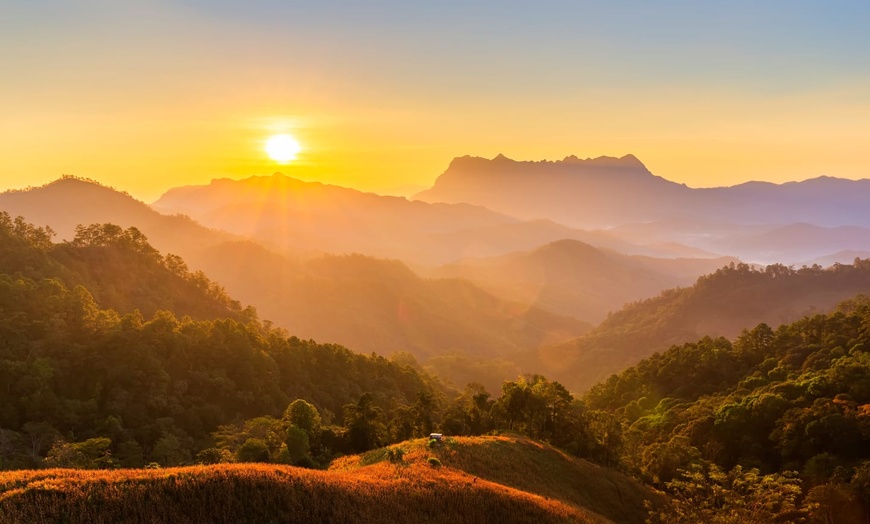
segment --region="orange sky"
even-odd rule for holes
[[[283,8],[268,1],[261,12],[236,12],[231,2],[152,1],[132,10],[93,0],[75,9],[59,2],[53,19],[25,6],[4,7],[0,15],[0,47],[6,49],[0,93],[0,189],[38,185],[68,174],[92,178],[151,202],[169,187],[283,171],[296,177],[395,194],[430,185],[454,157],[469,154],[493,158],[498,152],[522,161],[635,153],[655,174],[693,186],[728,185],[748,180],[789,181],[824,175],[853,178],[870,177],[866,138],[870,136],[870,74],[855,65],[868,57],[868,40],[861,28],[867,11],[840,13],[829,27],[818,27],[818,13],[753,13],[765,22],[785,23],[765,32],[742,17],[689,9],[686,20],[671,20],[636,4],[636,12],[586,11],[587,28],[560,25],[558,8],[545,1],[541,13],[529,13],[511,3],[499,13],[463,11],[461,17],[447,16],[462,3],[429,12],[389,5],[381,12],[353,12],[354,4],[345,4],[343,13]],[[295,163],[281,166],[266,157],[262,144],[272,133],[292,132],[305,148]],[[809,29],[831,32],[825,48],[805,36]],[[710,24],[708,32],[687,29],[702,22]]]

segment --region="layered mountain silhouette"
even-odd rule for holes
[[[594,322],[602,321],[608,312],[618,310],[626,303],[656,295],[664,289],[693,283],[699,276],[716,270],[737,260],[727,257],[708,259],[670,259],[623,255],[615,251],[600,249],[576,240],[559,240],[532,250],[483,259],[469,259],[439,268],[434,275],[466,278],[484,289],[506,299],[540,307],[544,309]]]
[[[227,233],[206,228],[187,217],[163,215],[130,195],[85,179],[66,177],[40,187],[27,190],[0,193],[0,210],[8,212],[12,217],[23,216],[30,222],[38,226],[50,225],[57,235],[57,240],[70,240],[74,237],[76,226],[110,222],[124,228],[135,227],[148,237],[151,244],[160,251],[180,254],[186,257],[200,249],[236,238]]]
[[[508,355],[583,334],[590,326],[582,321],[496,298],[469,282],[455,279],[423,279],[400,262],[360,256],[333,256],[293,257],[252,241],[243,241],[234,235],[205,228],[186,216],[164,216],[128,195],[88,181],[68,178],[32,190],[0,194],[0,209],[13,216],[20,215],[35,225],[46,225],[58,232],[60,239],[73,239],[77,224],[108,223],[138,227],[156,248],[182,256],[193,270],[200,270],[226,288],[230,295],[257,308],[262,317],[300,337],[344,344],[357,352],[388,354],[402,350],[424,360],[437,355],[457,353],[489,358],[498,355]],[[490,216],[498,216],[469,206],[460,206]]]
[[[207,185],[176,188],[167,192],[152,205],[165,213],[185,213],[205,225],[293,250],[324,253],[357,253],[383,258],[396,258],[413,264],[440,265],[463,258],[493,256],[536,247],[555,240],[574,239],[628,253],[658,256],[712,256],[700,250],[671,244],[640,246],[617,238],[604,231],[586,231],[568,227],[549,220],[520,221],[509,213],[499,213],[468,204],[433,204],[396,197],[388,197],[337,186],[303,181],[278,173],[239,180],[219,179]]]
[[[870,226],[870,215],[865,211],[870,192],[870,180],[848,180],[826,177],[782,184],[751,182],[731,187],[694,189],[654,175],[633,155],[581,159],[572,156],[560,161],[516,161],[500,155],[492,159],[467,156],[454,159],[432,188],[417,194],[416,199],[428,202],[463,202],[481,205],[525,219],[548,218],[573,227],[609,227],[632,222],[650,222],[678,215],[701,221],[711,220],[747,224],[785,224],[803,222],[829,227],[847,225]]]

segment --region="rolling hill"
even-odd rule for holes
[[[203,255],[209,260],[221,260],[221,264],[212,266],[209,273],[226,287],[233,296],[257,305],[264,316],[301,337],[336,342],[362,352],[391,353],[405,350],[424,360],[439,355],[457,353],[480,357],[508,356],[545,343],[552,343],[585,332],[589,326],[584,322],[520,304],[502,300],[461,279],[425,279],[418,276],[400,262],[374,259],[360,255],[327,256],[290,263],[287,259],[250,243],[228,243],[217,246]]]
[[[672,346],[705,337],[735,337],[744,329],[753,327],[762,322],[775,326],[794,321],[804,315],[828,311],[841,301],[860,293],[870,293],[870,262],[860,261],[855,265],[843,265],[825,269],[819,267],[792,269],[778,264],[757,270],[746,264],[731,265],[701,278],[691,287],[668,290],[657,297],[634,303],[613,314],[585,335],[571,341],[541,348],[520,362],[525,368],[538,370],[559,380],[574,391],[582,391],[651,355]]]
[[[596,248],[576,240],[560,240],[539,247],[533,250],[484,259],[470,259],[438,268],[431,276],[464,278],[505,299],[535,306],[547,310],[575,317],[594,323],[604,320],[608,312],[617,310],[627,303],[656,295],[665,289],[694,282],[699,277],[737,260],[727,257],[708,259],[671,259],[624,255],[614,251]]]
[[[187,217],[162,215],[130,195],[85,179],[66,177],[40,187],[23,190],[0,193],[0,211],[6,211],[11,217],[22,216],[29,222],[40,226],[49,225],[57,234],[59,240],[72,240],[76,226],[100,223],[112,223],[126,228],[135,226],[146,236],[154,247],[163,252],[179,254],[186,258],[197,249],[234,239],[233,235],[205,228]]]
[[[128,195],[79,179],[64,179],[44,187],[0,195],[0,208],[21,212],[30,221],[31,215],[72,240],[76,226],[87,220],[116,223],[139,228],[153,246],[174,246],[192,269],[202,271],[226,289],[229,295],[256,308],[262,317],[302,338],[340,343],[358,352],[386,354],[408,351],[424,361],[434,356],[460,354],[481,358],[507,356],[584,334],[589,325],[581,321],[499,299],[469,283],[456,279],[422,279],[401,263],[359,256],[291,258],[253,242],[239,241],[227,233],[207,229],[184,217],[161,215]],[[117,296],[122,299],[121,287],[136,290],[137,281],[119,279]],[[77,263],[82,276],[88,272],[87,263]],[[487,382],[496,385],[513,374]],[[464,380],[461,370],[450,376]],[[135,225],[134,220],[144,220],[143,226]]]
[[[89,471],[49,470],[0,473],[0,515],[9,523],[63,520],[70,523],[155,522],[338,522],[407,523],[474,522],[583,523],[641,523],[645,515],[642,501],[658,497],[625,476],[573,458],[537,442],[513,437],[452,438],[441,448],[429,449],[423,440],[405,442],[390,447],[406,451],[400,461],[388,461],[386,449],[344,458],[330,471],[315,471],[285,466],[244,464],[144,470]],[[438,458],[440,466],[430,464],[430,457]]]

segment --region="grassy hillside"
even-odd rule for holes
[[[643,522],[646,514],[642,501],[650,499],[656,500],[658,496],[635,481],[619,473],[571,456],[557,449],[537,441],[515,436],[445,438],[445,444],[429,447],[424,439],[408,441],[361,455],[342,458],[333,463],[331,471],[355,471],[382,478],[405,474],[434,457],[444,466],[437,470],[440,475],[469,481],[475,486],[496,485],[559,501],[576,510],[592,512],[614,522]],[[398,464],[390,460],[390,451],[395,455],[397,449],[403,452],[403,460]]]
[[[270,465],[226,465],[144,470],[84,471],[80,470],[29,470],[0,473],[0,520],[6,523],[54,522],[87,523],[129,522],[133,523],[294,522],[475,523],[479,522],[580,523],[643,522],[642,500],[652,494],[628,478],[567,456],[552,448],[530,440],[510,437],[450,438],[442,447],[428,448],[424,439],[341,459],[329,472]],[[388,460],[387,453],[401,448],[406,451],[401,460]],[[432,466],[429,457],[439,458],[442,466]]]

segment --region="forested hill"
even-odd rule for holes
[[[870,260],[857,260],[851,265],[836,264],[828,269],[817,266],[795,269],[776,264],[759,270],[745,264],[732,264],[699,279],[693,286],[665,291],[657,297],[634,303],[613,314],[586,335],[558,345],[541,348],[525,364],[527,369],[537,369],[559,380],[574,391],[582,391],[658,351],[707,336],[735,337],[742,329],[764,322],[775,327],[793,321],[807,314],[829,311],[838,303],[859,293],[870,293]]]
[[[213,434],[218,427],[265,415],[280,416],[294,398],[305,398],[320,410],[328,424],[350,404],[364,397],[369,407],[391,413],[400,406],[415,404],[419,395],[438,399],[444,390],[434,379],[406,365],[395,364],[381,357],[357,355],[343,347],[300,340],[263,326],[252,310],[242,310],[202,276],[185,274],[182,261],[156,253],[136,230],[102,226],[83,228],[71,244],[52,245],[50,231],[2,215],[0,222],[0,469],[41,465],[48,455],[56,465],[78,464],[78,457],[89,457],[90,463],[141,466],[150,460],[166,464],[190,463],[196,452],[214,445]],[[100,300],[133,311],[126,314],[105,306]],[[143,317],[138,311],[159,308],[152,316]],[[219,316],[195,321],[193,315],[204,317],[216,311]]]
[[[146,317],[151,317],[157,310],[168,310],[180,316],[188,315],[195,319],[236,318],[253,315],[252,311],[243,311],[239,302],[230,298],[220,286],[209,280],[201,271],[191,272],[180,257],[170,254],[163,256],[149,244],[147,238],[135,227],[124,229],[114,224],[98,224],[78,227],[73,241],[57,244],[53,243],[53,232],[48,228],[37,227],[27,223],[20,217],[13,219],[6,212],[0,212],[0,273],[19,275],[35,279],[56,278],[70,289],[83,285],[100,306],[115,310],[122,314],[131,313],[137,309]]]
[[[807,502],[838,499],[842,519],[824,522],[856,522],[844,516],[860,497],[870,502],[870,448],[870,298],[862,296],[844,302],[831,314],[810,316],[775,330],[763,324],[743,333],[734,341],[707,338],[673,348],[651,357],[594,388],[584,397],[588,406],[613,412],[621,419],[625,437],[633,442],[624,455],[627,465],[651,482],[664,483],[673,478],[678,470],[712,463],[726,471],[737,465],[760,468],[764,472],[797,471],[804,480],[804,491],[811,495]]]

